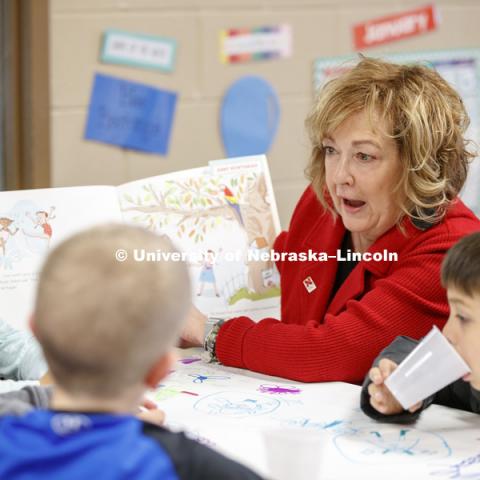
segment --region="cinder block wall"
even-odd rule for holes
[[[52,185],[59,186],[94,184],[118,184],[144,177],[202,165],[209,160],[224,157],[219,128],[219,109],[222,97],[229,85],[242,75],[255,74],[266,78],[278,92],[281,104],[281,119],[276,139],[268,156],[283,228],[287,226],[293,208],[306,183],[303,173],[309,154],[309,143],[304,131],[304,121],[312,99],[312,68],[314,59],[323,56],[341,55],[353,53],[351,28],[354,23],[424,5],[424,2],[400,0],[50,0],[51,109]],[[149,155],[82,140],[94,72],[101,72],[176,91],[179,95],[168,157]],[[100,63],[99,58],[102,34],[109,27],[133,32],[173,37],[179,42],[175,72],[169,74]],[[438,31],[370,50],[363,53],[395,52],[480,46],[480,2],[476,0],[437,0],[442,22]],[[282,24],[291,24],[293,32],[293,56],[289,59],[233,65],[222,65],[219,60],[219,31],[226,28]]]

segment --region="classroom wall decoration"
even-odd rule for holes
[[[209,159],[225,157],[219,121],[219,111],[227,88],[244,75],[258,75],[268,80],[275,89],[281,103],[281,120],[275,141],[268,153],[283,227],[287,226],[298,199],[307,185],[304,170],[310,154],[310,143],[304,127],[304,121],[313,101],[310,81],[312,61],[316,58],[348,54],[354,55],[357,47],[366,54],[378,54],[384,41],[384,50],[413,51],[480,46],[480,30],[478,26],[479,2],[474,0],[454,2],[450,0],[353,1],[349,0],[327,1],[264,0],[260,2],[239,0],[219,1],[117,1],[105,0],[78,2],[67,0],[51,0],[48,13],[50,33],[50,105],[48,113],[51,123],[51,179],[54,186],[98,183],[121,184],[130,180],[197,166]],[[173,134],[167,155],[161,158],[119,148],[108,148],[84,139],[84,129],[92,81],[96,72],[112,75],[177,92],[178,96]],[[115,49],[130,58],[129,45],[144,45],[127,40],[124,35],[153,36],[176,40],[173,71],[154,70],[143,65],[108,63],[101,55],[105,32],[116,31],[123,33]],[[366,46],[354,45],[353,26],[363,24]],[[379,21],[396,14],[401,16],[385,22]],[[428,30],[429,24],[435,20],[435,30]],[[290,29],[290,49],[286,31]],[[423,29],[427,15],[427,30]],[[410,33],[417,36],[401,36]]]
[[[458,92],[463,100],[471,121],[469,128],[466,133],[466,138],[478,143],[480,142],[480,49],[454,49],[450,50],[444,50],[382,55],[385,59],[400,63],[410,63],[419,62],[429,65],[440,73]],[[314,82],[315,88],[319,88],[327,79],[337,75],[350,68],[358,60],[358,56],[344,56],[317,59],[314,66]],[[478,157],[471,163],[466,184],[461,194],[463,201],[480,217],[480,158]]]
[[[272,86],[263,78],[255,76],[246,76],[236,81],[228,90],[223,99],[220,115],[220,128],[225,151],[228,157],[232,157],[267,153],[273,143],[278,127],[280,115],[280,109],[278,97]]]
[[[355,50],[359,50],[388,43],[423,34],[437,29],[439,22],[439,18],[438,13],[434,5],[429,5],[420,8],[397,14],[386,16],[379,18],[356,24],[352,30]]]
[[[105,32],[104,37],[101,54],[101,61],[104,63],[109,63],[125,65],[135,67],[142,67],[167,72],[173,72],[175,62],[177,45],[174,39],[142,34],[135,34],[118,30],[109,29]]]
[[[150,153],[166,155],[168,152],[170,137],[177,99],[177,93],[163,90],[140,83],[126,80],[102,74],[96,74],[94,80],[85,132],[85,139],[92,140]]]
[[[265,60],[277,58],[285,58],[291,56],[292,48],[292,35],[290,25],[280,25],[278,26],[265,26],[248,29],[234,29],[222,30],[220,33],[220,55],[222,63],[238,63],[252,61]]]

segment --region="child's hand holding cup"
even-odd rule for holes
[[[402,362],[398,367],[391,361],[383,358],[378,368],[370,370],[370,377],[373,383],[369,387],[372,406],[382,413],[389,415],[399,413],[403,410],[415,411],[420,407],[423,400],[470,372],[470,368],[436,326],[431,330],[416,347]]]
[[[378,367],[373,367],[369,372],[369,377],[372,383],[368,387],[368,392],[370,396],[370,402],[371,406],[384,415],[393,415],[401,413],[403,409],[402,405],[395,398],[385,384],[385,382],[398,366],[396,363],[389,359],[385,358],[380,360]],[[420,401],[408,409],[412,413],[419,409],[421,405]]]

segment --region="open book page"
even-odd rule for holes
[[[264,156],[247,157],[209,162],[209,166],[140,180],[123,185],[117,188],[121,210],[125,221],[138,223],[154,231],[168,236],[184,254],[189,266],[193,288],[193,303],[204,313],[228,318],[245,314],[256,320],[279,315],[279,276],[274,263],[268,257],[275,238],[279,231],[279,221],[266,161]],[[136,252],[147,257],[147,252]]]
[[[57,188],[4,192],[0,192],[0,317],[15,327],[23,329],[28,328],[28,320],[33,308],[35,290],[42,262],[52,247],[73,233],[96,224],[108,221],[122,221],[118,205],[115,187],[105,186]]]

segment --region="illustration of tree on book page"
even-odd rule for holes
[[[278,316],[280,290],[278,272],[269,255],[275,238],[279,232],[280,224],[265,156],[253,156],[234,159],[213,161],[206,167],[141,180],[123,185],[117,188],[123,218],[127,221],[141,224],[150,229],[168,236],[186,256],[190,268],[195,306],[205,313],[225,316],[246,314],[255,319],[273,315]]]

